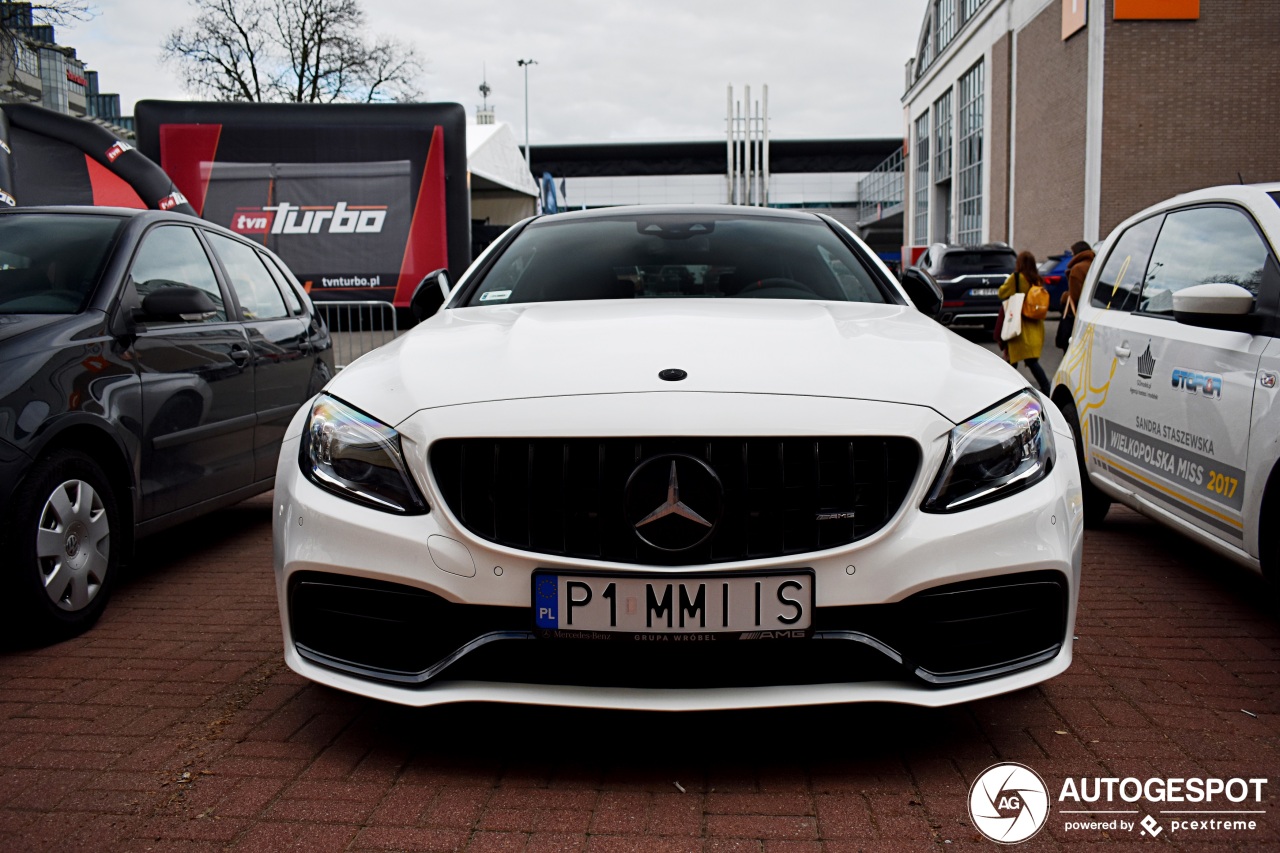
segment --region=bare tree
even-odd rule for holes
[[[191,89],[219,100],[242,101],[272,100],[269,96],[276,87],[276,81],[263,73],[271,74],[266,17],[256,4],[232,0],[193,0],[199,14],[193,24],[170,33],[163,48],[165,56],[178,58],[184,80]]]
[[[189,0],[198,12],[194,23],[171,33],[164,46],[166,57],[178,64],[185,81],[192,91],[221,100],[307,102],[409,100],[420,94],[416,84],[422,70],[414,49],[386,38],[370,42],[365,35],[365,16],[358,0]]]

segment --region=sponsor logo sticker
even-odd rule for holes
[[[167,211],[183,204],[187,204],[188,200],[181,192],[175,191],[159,200],[157,205],[159,209]]]
[[[1222,396],[1223,379],[1219,374],[1205,373],[1183,368],[1175,368],[1172,372],[1171,385],[1176,389],[1207,398],[1217,400]]]
[[[1156,363],[1156,359],[1152,355],[1149,340],[1145,351],[1139,356],[1137,366],[1138,376],[1144,379],[1151,379],[1153,375]]]
[[[128,143],[123,141],[117,141],[104,153],[109,162],[113,162],[124,153],[134,149],[134,147]]]
[[[505,301],[510,298],[512,290],[496,290],[483,293],[478,300],[482,303],[489,302]]]

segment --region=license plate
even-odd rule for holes
[[[968,291],[969,296],[985,297],[990,296],[996,296],[998,293],[998,288],[976,288]]]
[[[815,580],[810,570],[773,574],[643,577],[536,572],[532,578],[536,627],[543,636],[598,639],[647,638],[651,635],[665,635],[675,639],[751,639],[759,637],[806,637],[812,622]]]

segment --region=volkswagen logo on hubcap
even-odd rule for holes
[[[687,550],[705,542],[713,533],[721,517],[723,508],[723,486],[717,474],[702,460],[686,454],[664,454],[644,460],[634,470],[626,483],[624,512],[627,520],[640,540],[657,549],[672,552]]]

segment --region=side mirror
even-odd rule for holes
[[[441,268],[426,275],[418,285],[410,302],[410,310],[415,322],[421,322],[439,311],[447,300],[450,293],[450,283],[447,269]]]
[[[1253,310],[1255,301],[1252,293],[1238,284],[1219,282],[1189,286],[1173,293],[1172,297],[1174,317],[1177,321],[1187,325],[1238,331],[1249,331],[1254,324]]]
[[[908,296],[919,311],[927,316],[936,318],[940,313],[943,302],[943,294],[935,279],[929,273],[917,268],[909,268],[902,274],[901,283]]]
[[[164,284],[143,297],[141,308],[144,318],[168,321],[198,322],[205,320],[216,315],[218,308],[206,292],[197,288],[177,283]]]

